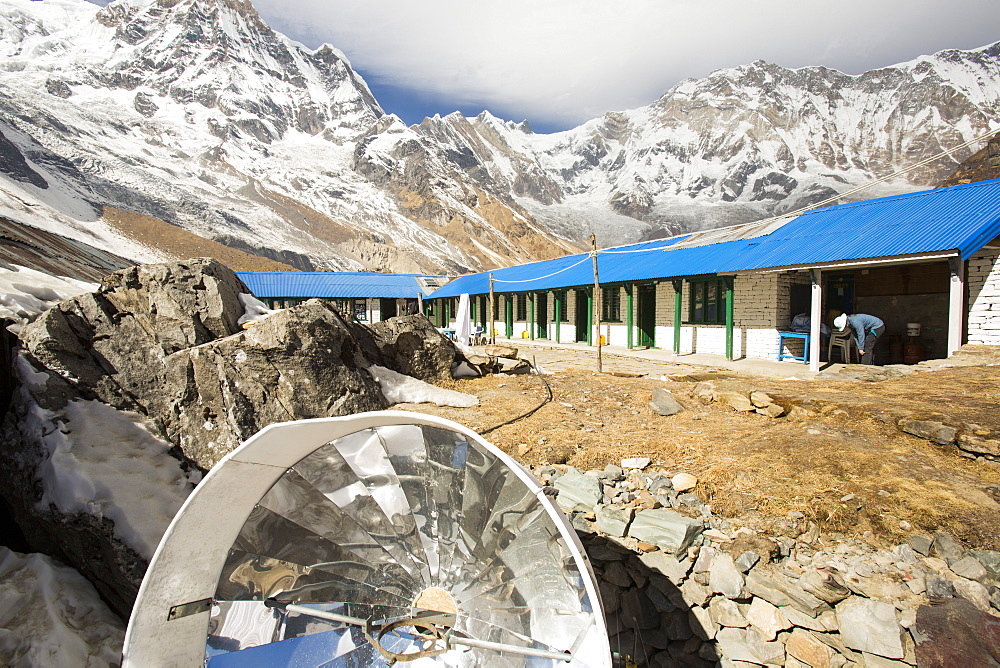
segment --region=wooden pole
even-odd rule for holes
[[[600,328],[601,322],[601,310],[602,304],[598,271],[598,264],[596,238],[595,234],[591,234],[590,239],[592,247],[592,259],[594,279],[594,301],[593,316],[596,339],[597,351],[597,372],[602,373],[602,345]]]
[[[489,275],[489,332],[488,336],[491,344],[495,346],[495,322],[494,318],[495,314],[495,304],[494,279],[492,271]]]

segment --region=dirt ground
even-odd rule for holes
[[[1000,437],[1000,365],[946,368],[873,383],[846,379],[803,380],[766,378],[704,368],[680,370],[673,364],[641,361],[641,377],[594,372],[593,354],[581,353],[569,363],[564,352],[555,359],[540,350],[535,361],[551,375],[500,375],[451,382],[449,387],[479,396],[480,406],[464,409],[416,405],[400,407],[450,418],[480,432],[537,407],[548,396],[543,377],[554,397],[530,416],[490,432],[485,437],[526,465],[567,464],[583,469],[603,468],[626,457],[649,456],[653,467],[670,473],[685,471],[699,477],[695,492],[711,503],[713,511],[737,526],[746,526],[773,536],[793,535],[812,520],[827,538],[855,537],[883,547],[897,544],[913,533],[948,532],[968,548],[1000,550],[1000,466],[964,458],[954,445],[941,446],[902,432],[895,424],[901,416],[936,420]],[[691,391],[702,380],[712,381],[719,390],[764,390],[785,407],[801,406],[791,417],[774,418],[739,412],[718,403],[700,404]],[[687,410],[670,417],[659,416],[648,406],[654,387],[668,387]],[[805,514],[802,520],[788,520],[790,510]],[[634,359],[617,367],[637,367]]]

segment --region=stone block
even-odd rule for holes
[[[990,594],[984,585],[978,582],[971,580],[960,578],[952,583],[956,593],[960,597],[966,599],[982,611],[989,613],[991,612],[991,605]]]
[[[829,605],[803,589],[797,584],[782,574],[769,572],[766,576],[759,568],[746,575],[746,588],[751,594],[758,596],[779,607],[789,605],[814,618],[823,612],[830,609]]]
[[[988,575],[988,571],[977,558],[971,555],[961,558],[951,565],[951,570],[961,577],[982,582]]]
[[[652,399],[649,404],[650,407],[653,411],[662,416],[671,416],[683,411],[684,407],[680,403],[669,390],[662,388],[654,388],[652,395]]]
[[[1000,440],[994,439],[987,439],[972,435],[964,434],[958,438],[958,447],[965,451],[980,454],[984,454],[1000,456]]]
[[[744,576],[736,566],[731,555],[727,553],[717,553],[713,560],[709,572],[709,582],[711,590],[715,593],[721,594],[727,598],[733,599],[742,598],[744,593]]]
[[[851,595],[851,591],[845,585],[841,577],[832,571],[820,570],[809,570],[798,579],[798,583],[805,591],[830,604],[835,604]]]
[[[732,391],[724,391],[716,393],[716,400],[732,408],[737,411],[744,412],[749,412],[754,410],[755,408],[748,396],[738,392]]]
[[[692,562],[686,559],[678,559],[674,556],[661,551],[657,551],[640,555],[638,559],[644,566],[661,574],[676,586],[684,581],[692,567]]]
[[[685,555],[687,549],[700,534],[704,528],[700,521],[685,517],[668,509],[652,509],[637,512],[629,528],[628,534],[637,539],[659,546],[661,550],[679,556]]]
[[[775,404],[771,404],[765,407],[757,408],[755,412],[771,418],[777,418],[785,414],[785,409],[779,405]]]
[[[755,630],[746,630],[735,628],[723,628],[716,635],[716,640],[725,658],[731,661],[742,661],[755,664],[774,665],[783,665],[785,656],[785,647],[780,641],[769,642],[765,640]]]
[[[791,656],[814,668],[829,668],[833,666],[831,662],[835,654],[833,649],[818,640],[808,631],[796,628],[788,637],[785,645],[787,653]]]
[[[646,468],[651,463],[651,459],[648,457],[636,457],[632,458],[621,459],[621,469],[625,470],[638,469],[640,470]]]
[[[914,534],[909,537],[908,544],[915,552],[924,556],[928,556],[934,540],[929,536],[921,534]]]
[[[690,611],[689,625],[695,636],[705,641],[714,639],[719,628],[713,620],[709,610],[703,607],[692,607]]]
[[[899,428],[903,431],[927,440],[930,440],[940,445],[945,445],[955,442],[957,434],[957,429],[946,425],[940,422],[927,420],[918,420],[911,418],[901,418],[898,423]]]
[[[698,606],[700,607],[705,605],[711,597],[712,593],[709,588],[689,579],[684,582],[680,588],[680,593],[683,605],[689,607]]]
[[[904,657],[904,651],[901,627],[897,619],[895,608],[890,604],[873,600],[853,597],[843,601],[836,606],[836,611],[841,639],[846,646],[857,651],[865,652],[892,659],[900,659]]]
[[[832,632],[838,630],[835,613],[831,610],[823,613],[817,617],[814,618],[799,611],[791,606],[784,606],[779,608],[793,626],[815,631],[820,632]]]
[[[744,551],[736,558],[735,563],[738,569],[744,574],[750,571],[756,564],[760,562],[761,558],[756,552],[750,551]]]
[[[693,572],[700,573],[709,572],[711,568],[711,565],[718,551],[716,548],[709,546],[702,546],[698,552],[698,556],[693,566]]]
[[[926,595],[933,602],[955,597],[955,590],[951,580],[939,575],[930,575],[925,579]]]
[[[602,505],[598,506],[595,512],[596,516],[596,526],[599,531],[608,535],[618,537],[623,537],[626,535],[635,513],[635,506],[614,505]]]
[[[487,345],[484,349],[484,353],[489,356],[508,359],[518,359],[518,349],[513,347],[500,345]]]
[[[603,577],[602,579],[615,585],[622,588],[627,588],[632,586],[632,580],[622,561],[614,561],[606,564],[603,570]]]
[[[754,407],[761,408],[772,405],[774,402],[773,398],[763,391],[752,391],[749,398]]]
[[[660,614],[650,600],[641,590],[633,588],[626,590],[622,597],[621,604],[621,614],[623,623],[630,628],[645,630],[658,628],[660,624]]]
[[[574,468],[570,468],[567,473],[557,479],[552,485],[561,491],[556,499],[562,509],[567,512],[593,512],[603,496],[600,480],[593,477],[584,475]]]
[[[682,472],[675,475],[669,480],[671,480],[672,488],[677,492],[684,492],[694,488],[698,484],[698,479],[694,476],[690,474]]]
[[[724,597],[713,597],[709,603],[709,609],[712,615],[713,620],[718,626],[725,627],[746,628],[749,624],[743,609],[748,609],[748,605],[738,603]]]
[[[989,573],[989,577],[1000,582],[1000,552],[989,550],[971,550],[968,554],[976,558],[986,568]]]
[[[932,546],[935,554],[946,562],[949,566],[961,559],[964,555],[964,548],[946,532],[936,532],[934,538]]]
[[[777,638],[777,633],[791,627],[791,623],[779,608],[760,598],[754,598],[747,613],[747,620],[768,642]]]

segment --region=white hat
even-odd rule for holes
[[[847,321],[848,317],[846,313],[842,313],[842,314],[836,317],[833,322],[834,326],[837,330],[843,331],[847,325]]]

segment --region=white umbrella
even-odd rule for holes
[[[460,295],[458,307],[456,315],[456,329],[455,338],[463,344],[470,345],[472,327],[470,309],[470,303],[469,294],[464,293]]]

